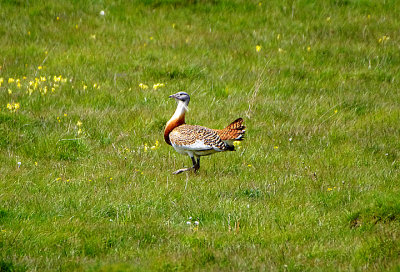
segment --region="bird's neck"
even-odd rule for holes
[[[168,122],[167,122],[164,133],[164,138],[167,144],[171,144],[169,137],[170,132],[175,128],[183,124],[185,124],[185,114],[188,109],[188,102],[179,101],[176,110],[174,114]]]

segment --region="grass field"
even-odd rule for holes
[[[184,1],[43,1],[1,0],[0,8],[0,271],[155,271],[400,271],[400,49],[400,0],[358,0]],[[178,91],[185,91],[192,95],[186,122],[221,129],[240,116],[245,120],[247,138],[236,151],[204,157],[198,174],[171,175],[174,170],[191,164],[190,159],[175,152],[163,139],[163,127],[177,106],[168,96]]]

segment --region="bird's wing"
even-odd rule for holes
[[[187,150],[196,151],[212,150],[213,149],[217,151],[223,151],[228,150],[227,146],[220,138],[217,132],[211,129],[205,127],[199,126],[186,125],[182,125],[175,128],[170,134],[170,139],[172,144],[179,147],[183,148]]]

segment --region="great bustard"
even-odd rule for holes
[[[167,144],[172,145],[177,152],[185,155],[189,155],[192,160],[193,165],[192,167],[180,169],[174,172],[175,175],[192,169],[196,172],[200,167],[200,156],[206,156],[217,152],[228,151],[234,151],[234,147],[233,142],[243,140],[245,132],[242,118],[237,119],[225,128],[221,130],[211,129],[206,127],[194,125],[189,125],[185,124],[185,114],[191,97],[185,92],[179,92],[168,97],[173,98],[178,102],[176,111],[169,121],[167,122],[164,133],[164,138]]]

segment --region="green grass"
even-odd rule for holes
[[[332,0],[320,1],[295,0],[279,1],[132,1],[33,1],[9,0],[0,2],[0,76],[3,80],[0,89],[0,271],[48,271],[52,270],[123,271],[151,270],[256,271],[396,271],[400,269],[400,106],[399,1]],[[186,122],[220,129],[239,117],[244,117],[248,135],[238,151],[219,154],[203,158],[200,173],[176,176],[170,173],[184,165],[190,165],[190,159],[177,153],[163,141],[163,126],[175,110],[175,103],[167,97],[178,91],[187,91],[192,98]],[[18,110],[7,109],[14,103],[20,103]],[[165,87],[153,90],[155,83],[164,83]],[[148,89],[139,89],[139,83],[148,84]]]

